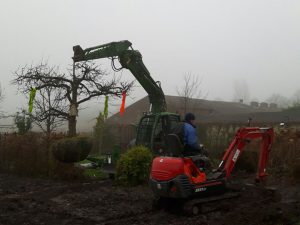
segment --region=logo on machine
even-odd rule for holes
[[[207,190],[207,188],[206,187],[200,187],[202,188],[197,188],[196,187],[195,192],[202,192]]]
[[[161,164],[163,161],[162,157],[159,161]]]
[[[232,159],[233,162],[237,162],[236,161],[240,153],[240,151],[241,150],[237,149]]]

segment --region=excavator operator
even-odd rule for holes
[[[192,113],[186,113],[184,121],[183,129],[184,135],[184,155],[188,156],[199,155],[199,153],[202,153],[198,140],[195,122],[195,115]]]

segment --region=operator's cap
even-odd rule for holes
[[[192,120],[195,120],[196,119],[194,114],[192,113],[186,113],[185,117],[185,121],[188,122]]]

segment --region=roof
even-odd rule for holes
[[[197,120],[203,120],[207,122],[242,122],[247,121],[250,116],[253,120],[258,117],[261,121],[273,119],[280,120],[284,117],[280,112],[280,109],[275,108],[261,107],[255,107],[245,104],[236,102],[216,101],[207,100],[201,99],[189,99],[187,102],[187,110],[185,110],[185,101],[184,97],[176,96],[165,96],[168,108],[168,112],[179,113],[182,117],[187,112],[193,112],[196,116]],[[110,117],[107,122],[115,124],[136,124],[139,120],[143,114],[145,112],[149,111],[150,106],[149,101],[147,96],[126,107],[123,117],[118,113]],[[270,112],[272,115],[270,118]]]

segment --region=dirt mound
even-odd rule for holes
[[[278,194],[274,194],[272,190],[267,190],[258,186],[248,185],[242,185],[242,192],[239,198],[228,200],[218,203],[218,209],[198,216],[190,217],[179,212],[175,214],[164,210],[156,210],[152,209],[152,202],[153,196],[149,188],[144,186],[132,188],[126,188],[115,186],[110,180],[98,181],[86,181],[69,183],[38,179],[31,179],[0,175],[0,225],[6,225],[25,224],[38,225],[42,224],[46,225],[67,224],[79,225],[100,224],[172,224],[207,224],[211,225],[228,224],[232,225],[239,224],[297,224],[300,220],[298,213],[300,208],[300,190],[298,185],[282,185],[278,184]]]

